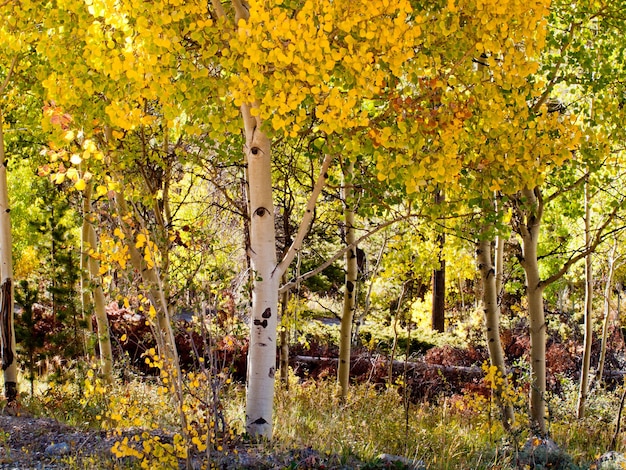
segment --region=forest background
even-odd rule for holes
[[[499,1],[306,1],[59,0],[55,2],[5,0],[0,5],[0,243],[2,361],[7,410],[75,393],[78,409],[65,415],[108,430],[126,426],[165,427],[175,435],[166,446],[152,435],[116,443],[115,454],[153,463],[165,454],[190,466],[199,454],[212,463],[236,439],[275,442],[293,419],[275,410],[275,395],[289,384],[296,400],[313,393],[302,389],[320,363],[330,364],[338,386],[327,398],[347,410],[392,393],[396,400],[397,454],[435,461],[447,452],[446,466],[473,465],[430,443],[420,450],[413,425],[425,416],[457,420],[472,450],[478,441],[493,450],[500,435],[517,451],[491,457],[522,465],[517,444],[528,439],[530,452],[552,442],[561,406],[565,423],[601,415],[603,432],[577,454],[579,464],[622,445],[606,430],[618,414],[623,344],[619,306],[624,279],[622,238],[624,210],[624,16],[621,2]],[[153,417],[128,390],[128,381],[153,384],[160,404],[170,411],[167,425]],[[367,380],[375,388],[351,393],[350,371],[355,372],[355,357],[369,361]],[[235,403],[245,377],[245,411],[226,412],[226,396]],[[470,374],[461,391],[445,373]],[[369,442],[360,453],[390,450]],[[486,416],[487,427],[477,431],[473,421]],[[456,401],[449,418],[445,411],[452,396]],[[342,441],[341,451],[356,447]]]

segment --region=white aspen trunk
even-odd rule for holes
[[[526,267],[525,269],[528,293],[527,294],[529,314],[531,349],[531,379],[530,402],[530,414],[533,425],[540,434],[545,435],[547,430],[545,420],[546,367],[546,328],[543,298],[543,288],[540,284],[538,264],[536,255],[537,243],[532,240],[527,240],[525,244],[524,255]],[[526,257],[531,258],[526,263]]]
[[[498,302],[497,279],[496,271],[492,263],[491,244],[490,240],[481,240],[478,245],[477,254],[478,265],[483,285],[483,302],[485,326],[485,332],[491,365],[496,367],[500,373],[503,380],[502,384],[496,387],[495,392],[496,400],[501,411],[501,419],[505,430],[510,430],[514,420],[514,411],[511,403],[505,403],[502,398],[502,393],[508,384],[504,354],[500,338],[500,308]]]
[[[261,130],[261,121],[250,114],[250,106],[242,105],[245,136],[245,153],[247,167],[250,208],[250,241],[249,254],[251,262],[253,282],[252,305],[250,320],[250,339],[248,355],[246,398],[246,428],[250,435],[270,439],[272,435],[272,423],[277,342],[278,292],[279,282],[282,274],[277,268],[276,247],[272,191],[270,141],[266,134]]]
[[[496,284],[495,288],[499,306],[500,304],[502,293],[504,277],[504,247],[505,241],[504,237],[498,235],[495,239],[495,258],[494,256],[495,280]]]
[[[16,403],[18,394],[17,383],[18,370],[17,365],[15,332],[14,327],[14,295],[11,226],[7,178],[7,161],[4,144],[4,128],[3,115],[0,110],[0,273],[1,277],[0,292],[0,321],[1,353],[5,395],[7,402],[12,405]]]
[[[608,342],[608,336],[610,316],[610,302],[611,290],[615,268],[615,256],[617,249],[617,238],[615,238],[613,245],[608,257],[608,271],[604,291],[603,320],[601,349],[597,375],[597,381],[600,385],[602,383],[605,364],[607,346]]]
[[[111,344],[109,323],[106,313],[106,302],[102,286],[100,272],[100,264],[96,258],[89,256],[89,270],[93,287],[93,296],[96,320],[98,331],[97,335],[100,354],[101,373],[107,382],[113,383],[113,357]],[[88,246],[95,250],[97,243],[97,236],[92,224],[88,221]]]
[[[94,346],[92,340],[92,336],[93,330],[91,318],[92,305],[90,287],[90,273],[89,260],[90,258],[88,250],[89,244],[89,233],[91,225],[90,221],[91,213],[91,198],[93,185],[90,181],[87,185],[83,194],[83,219],[81,231],[81,258],[80,262],[81,270],[80,284],[81,288],[81,295],[82,317],[85,324],[85,328],[83,333],[84,339],[84,351],[87,356],[93,356],[94,352]]]
[[[522,217],[525,221],[518,227],[522,242],[522,257],[521,264],[525,272],[527,293],[531,348],[531,374],[530,407],[531,428],[541,435],[546,435],[545,411],[546,375],[546,328],[543,295],[544,286],[540,279],[537,248],[543,209],[543,203],[538,196],[539,188],[533,190],[527,189],[522,192],[527,207],[523,212]]]
[[[591,250],[585,257],[585,291],[584,314],[584,339],[583,358],[581,368],[581,374],[577,407],[577,419],[583,419],[585,412],[585,408],[589,385],[589,378],[591,358],[591,353],[593,337],[592,312],[593,290],[592,255]],[[591,215],[589,189],[588,182],[585,182],[585,241],[585,246],[589,251],[591,244]]]
[[[286,389],[289,390],[289,336],[285,320],[285,319],[288,314],[289,291],[287,290],[281,294],[281,311],[282,327],[280,333],[280,377]],[[284,272],[281,281],[283,285],[287,283],[287,276]]]
[[[341,391],[341,399],[345,400],[348,394],[349,382],[353,318],[356,305],[358,267],[355,242],[356,236],[354,227],[355,221],[355,211],[352,184],[354,169],[354,164],[349,161],[344,169],[344,207],[345,241],[350,248],[345,253],[346,268],[344,298],[340,331],[339,361],[338,368],[338,381]]]

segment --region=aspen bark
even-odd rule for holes
[[[345,257],[346,267],[344,296],[340,330],[340,337],[338,375],[338,381],[341,391],[341,399],[346,400],[349,384],[350,364],[352,333],[352,326],[356,302],[358,268],[355,242],[356,238],[354,226],[355,222],[355,211],[352,184],[352,179],[355,165],[349,161],[344,169],[344,188],[343,192],[344,206],[345,242],[350,247],[346,252]]]
[[[494,258],[495,280],[496,285],[495,288],[499,306],[501,299],[503,286],[504,276],[504,249],[505,239],[501,235],[497,235],[495,239],[495,254]]]
[[[0,319],[1,355],[4,380],[5,397],[8,403],[13,405],[16,401],[18,393],[17,384],[17,377],[18,373],[16,351],[16,343],[14,325],[14,295],[12,249],[11,225],[7,178],[7,161],[4,144],[4,126],[3,115],[0,110],[0,280]]]
[[[90,275],[93,288],[93,297],[96,321],[98,330],[97,336],[100,353],[101,373],[107,382],[113,383],[113,357],[111,344],[109,323],[106,313],[106,302],[102,286],[100,272],[100,268],[98,260],[90,256],[88,261]],[[91,249],[95,249],[97,245],[97,236],[92,224],[88,221],[88,245]]]
[[[271,438],[274,391],[274,381],[276,366],[276,344],[278,308],[278,288],[282,272],[277,272],[276,246],[272,192],[270,140],[262,130],[260,119],[251,115],[250,106],[242,105],[245,137],[245,155],[247,163],[248,183],[250,207],[250,243],[249,252],[253,279],[252,306],[250,318],[250,339],[248,357],[246,397],[246,428],[251,435]]]
[[[90,245],[89,239],[91,210],[91,203],[92,187],[93,185],[90,181],[87,185],[83,194],[83,220],[81,230],[81,257],[80,261],[81,273],[80,279],[82,316],[85,326],[83,333],[84,339],[84,351],[87,356],[92,356],[94,353],[94,346],[91,338],[93,331],[91,317],[91,313],[93,306],[91,298],[90,285],[89,247]]]
[[[608,340],[608,336],[610,316],[610,299],[612,288],[611,290],[615,268],[615,256],[617,248],[617,240],[615,237],[613,245],[608,257],[608,271],[605,285],[604,294],[603,316],[602,335],[601,349],[597,375],[597,379],[598,383],[602,383],[603,379],[604,370]]]
[[[593,284],[592,261],[592,254],[590,250],[585,257],[585,290],[584,313],[584,339],[583,358],[581,368],[581,373],[577,407],[577,415],[578,419],[583,419],[585,412],[585,408],[589,385],[589,378],[591,358],[591,351],[593,338],[592,319]],[[588,181],[585,184],[585,198],[584,202],[585,206],[585,246],[588,251],[591,245],[591,215],[589,189]]]
[[[525,220],[520,221],[517,229],[522,241],[522,257],[521,264],[524,270],[526,281],[531,347],[530,359],[531,365],[530,409],[531,427],[541,435],[545,435],[547,430],[545,420],[546,364],[546,328],[543,298],[544,285],[541,281],[538,260],[538,240],[543,210],[543,202],[540,197],[539,188],[522,190],[524,208],[517,214]]]
[[[280,333],[280,377],[286,389],[289,390],[289,334],[285,323],[285,319],[288,313],[289,291],[286,291],[281,294],[281,311],[282,327]],[[283,274],[281,281],[283,285],[287,282],[286,274]]]
[[[496,386],[495,391],[496,400],[501,411],[502,422],[505,429],[510,430],[514,420],[514,412],[511,403],[506,403],[502,397],[502,393],[508,384],[504,354],[500,338],[500,308],[498,303],[497,272],[492,262],[491,249],[491,242],[487,239],[479,241],[477,252],[477,258],[483,286],[483,300],[485,331],[491,365],[496,367],[502,378],[502,383]]]

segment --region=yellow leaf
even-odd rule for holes
[[[144,246],[146,242],[146,236],[143,234],[138,234],[136,244],[135,243],[136,248],[140,248]]]
[[[75,187],[78,191],[82,191],[86,188],[86,184],[85,180],[81,178],[76,182]]]

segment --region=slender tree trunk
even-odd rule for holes
[[[84,348],[86,356],[92,356],[94,353],[94,346],[92,342],[92,338],[93,328],[91,318],[91,313],[93,308],[90,285],[89,247],[90,245],[89,239],[91,210],[91,198],[93,185],[90,181],[87,185],[83,194],[83,218],[81,234],[81,275],[80,279],[82,316],[85,326],[83,337]]]
[[[126,244],[128,248],[131,264],[140,274],[149,291],[149,297],[151,304],[155,311],[156,322],[153,324],[159,355],[164,364],[161,373],[170,385],[172,391],[175,395],[182,433],[186,440],[190,440],[187,425],[187,419],[184,409],[184,395],[182,381],[182,371],[180,367],[179,357],[175,342],[175,338],[170,318],[169,304],[166,297],[161,278],[156,266],[152,267],[148,266],[144,257],[137,247],[135,240],[136,235],[127,222],[130,218],[129,212],[122,189],[114,194],[114,198],[118,211],[118,217],[121,227],[124,232]],[[151,258],[156,260],[156,253],[151,253]]]
[[[585,292],[584,315],[584,344],[582,365],[577,407],[577,415],[578,419],[584,418],[586,401],[589,387],[589,381],[593,335],[592,313],[593,289],[592,256],[591,250],[585,257]],[[590,250],[591,242],[591,215],[589,189],[588,181],[585,185],[585,247]]]
[[[113,382],[113,359],[109,324],[106,312],[106,302],[102,286],[100,272],[100,268],[98,260],[90,256],[88,265],[91,278],[91,283],[93,287],[93,296],[96,320],[98,331],[97,335],[100,354],[101,371],[103,376],[109,384]],[[97,243],[97,236],[92,224],[88,221],[88,247],[95,250]]]
[[[288,307],[290,292],[287,290],[281,294],[281,324],[282,322],[280,333],[280,377],[286,389],[289,390],[289,336],[288,327],[285,321],[288,314]],[[282,277],[282,282],[284,285],[287,281],[286,272]]]
[[[355,222],[355,211],[352,185],[354,166],[353,162],[346,162],[344,170],[344,207],[345,241],[351,248],[347,250],[345,256],[346,266],[345,285],[343,307],[341,320],[338,374],[338,381],[341,391],[341,399],[346,400],[349,384],[350,364],[352,331],[352,325],[356,302],[358,267],[355,243],[356,237],[354,226]]]
[[[16,402],[18,393],[17,384],[17,377],[18,373],[16,351],[16,343],[14,325],[14,293],[10,209],[8,195],[7,172],[8,161],[5,153],[4,140],[4,124],[2,111],[0,109],[0,274],[1,278],[0,291],[0,328],[2,368],[4,372],[5,396],[8,403],[12,405]]]
[[[445,233],[442,231],[437,237],[438,257],[439,267],[433,271],[432,278],[432,298],[431,321],[431,326],[434,331],[441,332],[445,332],[445,277],[446,269],[445,260],[443,255],[443,251],[445,243]],[[435,194],[435,204],[442,204],[445,200],[445,196],[441,190],[437,190]]]
[[[514,420],[514,413],[512,405],[503,401],[502,394],[508,384],[504,354],[500,338],[500,308],[498,303],[497,278],[496,271],[492,263],[491,250],[491,242],[487,239],[479,241],[477,253],[479,268],[483,285],[483,302],[485,325],[485,331],[491,365],[496,367],[502,378],[502,383],[496,386],[495,391],[496,400],[501,411],[502,422],[505,429],[510,430]]]
[[[364,304],[354,323],[354,328],[352,333],[353,343],[357,341],[360,327],[362,326],[371,310],[371,298],[374,285],[373,279],[376,277],[388,242],[388,237],[386,235],[377,255],[375,264],[373,268],[367,272],[367,278],[369,281],[368,289],[364,300]]]
[[[495,277],[496,286],[495,287],[498,301],[498,305],[500,305],[504,280],[504,249],[505,239],[501,235],[497,235],[495,239],[495,255],[494,259]]]
[[[603,322],[602,331],[602,337],[600,357],[597,375],[597,382],[601,384],[603,380],[603,375],[604,371],[608,339],[610,316],[610,300],[612,289],[613,277],[615,269],[615,256],[617,248],[617,238],[615,238],[613,245],[608,257],[608,269],[604,292]]]
[[[540,279],[537,248],[543,210],[543,203],[540,197],[540,189],[526,189],[522,193],[524,207],[518,213],[523,222],[519,223],[517,229],[522,241],[522,257],[521,264],[525,272],[527,293],[531,348],[531,374],[530,407],[531,426],[533,430],[541,435],[545,435],[547,430],[545,421],[546,365],[546,328],[543,295],[544,286]]]

